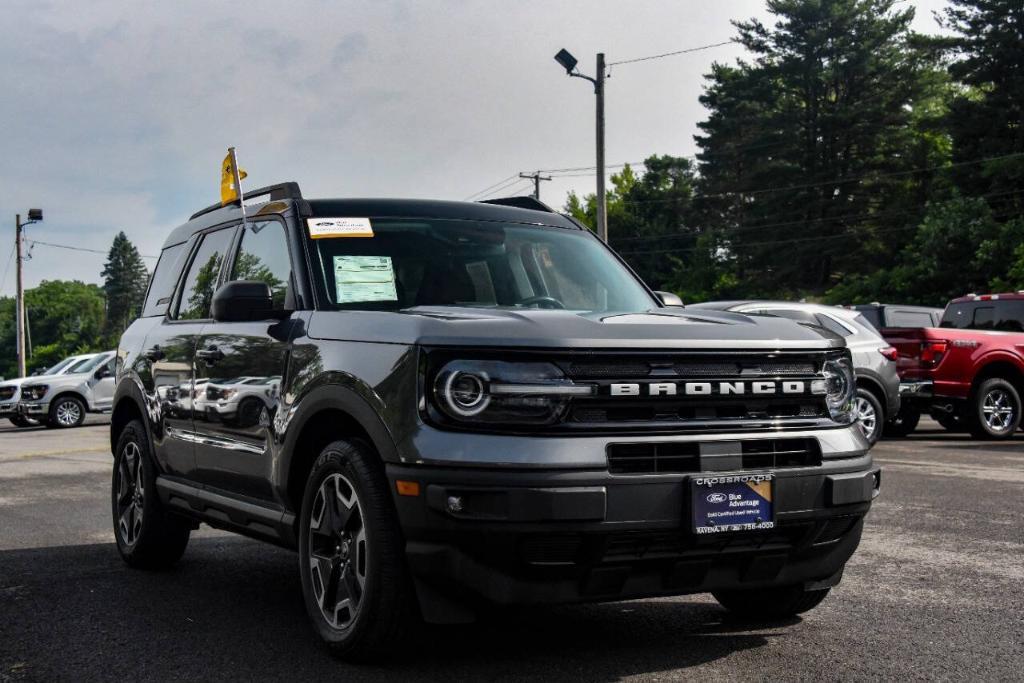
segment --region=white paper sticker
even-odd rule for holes
[[[358,256],[340,255],[334,257],[334,270],[336,286],[336,299],[338,304],[377,301],[398,301],[394,272],[391,258],[386,256]]]
[[[342,217],[344,218],[311,218],[306,220],[310,236],[313,239],[343,237],[373,237],[374,235],[369,218]]]

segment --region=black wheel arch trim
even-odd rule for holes
[[[401,462],[397,447],[387,427],[375,409],[352,388],[336,384],[329,384],[316,387],[298,399],[296,412],[289,418],[285,431],[283,442],[279,450],[280,457],[276,459],[274,470],[274,486],[286,499],[289,486],[289,479],[297,443],[310,419],[324,410],[338,410],[348,415],[364,430],[371,440],[371,444],[384,462],[395,463]]]
[[[147,435],[149,442],[153,443],[152,425],[139,378],[133,375],[126,375],[116,385],[111,405],[111,421],[110,432],[111,454],[115,451],[120,434],[116,417],[119,409],[126,401],[135,404]],[[154,463],[157,467],[158,473],[160,470],[158,463]]]

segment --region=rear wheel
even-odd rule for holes
[[[85,419],[86,407],[83,401],[77,397],[72,395],[58,396],[51,404],[48,416],[48,426],[59,428],[67,428],[80,426]]]
[[[122,432],[116,446],[111,493],[113,525],[118,549],[125,562],[134,567],[150,569],[163,569],[171,566],[183,555],[189,539],[191,526],[190,521],[169,513],[163,508],[156,491],[156,472],[148,437],[140,420],[132,420]]]
[[[919,422],[921,415],[920,409],[912,406],[903,405],[895,416],[887,422],[884,428],[884,432],[887,436],[898,437],[905,437],[914,432]]]
[[[319,635],[335,656],[354,661],[375,660],[399,650],[404,635],[415,618],[415,597],[405,563],[404,543],[383,470],[375,453],[361,442],[339,440],[328,445],[314,464],[305,489],[300,520],[300,574],[307,611]]]
[[[858,388],[854,403],[854,407],[858,418],[858,422],[869,444],[873,445],[877,442],[881,435],[884,422],[884,410],[876,396],[870,391],[864,388]]]
[[[1021,423],[1021,399],[1015,387],[1007,380],[1000,378],[991,378],[982,382],[974,393],[967,418],[970,431],[977,438],[1000,440],[1011,438]]]
[[[830,592],[830,588],[805,591],[802,585],[764,589],[758,589],[719,591],[712,593],[720,605],[736,616],[744,619],[759,620],[784,619],[810,610],[820,604]]]

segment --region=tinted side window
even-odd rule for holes
[[[1003,331],[1018,332],[1024,332],[1024,301],[1014,300],[1007,301],[998,301],[995,306],[995,313],[992,325],[992,329]]]
[[[190,266],[178,302],[178,319],[202,319],[209,318],[212,299],[218,280],[224,256],[229,248],[234,229],[228,228],[205,235]]]
[[[291,277],[291,268],[284,225],[277,221],[266,221],[247,224],[231,273],[231,280],[252,280],[264,282],[270,287],[275,309],[284,309],[286,295]]]
[[[877,329],[879,329],[885,326],[882,320],[881,309],[877,307],[854,307],[868,322],[872,326]]]
[[[174,286],[181,269],[180,260],[185,250],[187,243],[182,243],[164,249],[159,259],[153,274],[143,310],[142,317],[162,316],[166,313],[173,294]]]

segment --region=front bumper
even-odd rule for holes
[[[0,402],[0,418],[10,417],[17,414],[17,401],[8,401],[6,402]]]
[[[49,408],[49,402],[38,401],[34,402],[20,401],[17,407],[17,412],[18,414],[30,417],[38,417],[47,415]]]
[[[478,604],[519,604],[595,601],[782,585],[822,586],[837,583],[845,564],[859,543],[864,517],[880,487],[880,472],[866,453],[850,457],[825,460],[821,466],[775,469],[776,528],[768,531],[740,532],[699,537],[690,531],[690,479],[694,474],[613,475],[604,470],[501,470],[388,465],[387,474],[393,493],[399,480],[419,482],[420,496],[393,496],[406,541],[406,552],[425,617],[431,621],[470,621]]]

